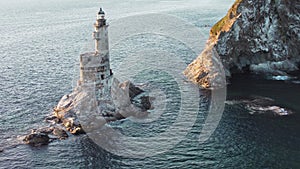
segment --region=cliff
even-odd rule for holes
[[[222,74],[212,76],[207,72],[216,71],[214,66],[207,68],[207,63],[215,64],[212,56],[206,56],[207,50],[216,50],[218,59],[223,65],[227,77],[231,76],[235,73],[249,71],[262,74],[275,76],[282,75],[287,76],[289,72],[298,70],[300,58],[299,50],[300,40],[300,18],[299,14],[300,8],[300,0],[293,1],[289,0],[267,0],[263,1],[241,0],[237,0],[228,12],[226,16],[217,23],[211,28],[210,35],[207,46],[203,53],[194,61],[188,66],[184,73],[189,79],[205,88],[215,86],[216,78]]]

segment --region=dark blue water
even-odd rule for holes
[[[155,156],[142,159],[119,157],[100,148],[84,135],[78,136],[71,136],[68,140],[58,141],[43,147],[32,147],[25,145],[19,145],[21,136],[27,133],[32,129],[48,125],[43,121],[63,95],[72,91],[78,75],[78,56],[90,43],[92,26],[100,1],[90,1],[68,0],[64,1],[52,0],[43,1],[31,0],[18,1],[14,0],[8,2],[0,0],[0,53],[1,57],[0,68],[0,148],[4,148],[4,152],[0,152],[0,168],[197,168],[300,168],[300,150],[298,145],[300,140],[299,108],[299,84],[293,82],[269,81],[239,76],[231,81],[228,91],[229,98],[254,95],[269,97],[273,98],[279,105],[288,107],[296,113],[288,117],[272,116],[254,116],[249,114],[245,108],[239,105],[227,105],[220,123],[210,139],[200,145],[197,139],[206,117],[211,92],[201,91],[200,111],[195,124],[191,130],[183,140],[168,152]],[[115,21],[120,17],[151,12],[161,12],[175,15],[196,26],[208,37],[209,29],[206,25],[211,25],[224,15],[232,2],[215,1],[162,1],[156,0],[126,1],[115,0],[103,2],[110,20]],[[170,39],[165,39],[163,44],[171,51],[177,45],[181,50],[183,55],[190,56],[185,47],[176,41],[172,47]],[[125,127],[130,122],[126,121],[118,126],[129,135],[143,132],[131,126]],[[123,54],[121,44],[119,54],[116,48],[112,53],[112,61]],[[175,99],[179,96],[176,88],[170,85],[170,93]],[[175,103],[168,108],[176,116],[177,107]],[[155,127],[148,129],[150,135],[155,135]],[[195,58],[187,57],[182,59],[188,62]],[[148,43],[154,40],[148,37]],[[141,39],[146,38],[140,35]]]

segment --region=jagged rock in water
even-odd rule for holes
[[[56,124],[61,123],[60,119],[58,118],[56,118],[58,117],[52,114],[51,115],[45,118],[45,121],[49,123]]]
[[[25,137],[23,140],[25,143],[33,146],[38,146],[45,145],[49,144],[50,140],[49,136],[47,134],[41,133],[32,133],[26,136]]]
[[[262,73],[266,75],[286,75],[292,71],[298,70],[300,58],[299,46],[300,42],[300,18],[299,14],[300,8],[300,0],[267,0],[263,1],[243,0],[236,0],[236,1],[225,17],[213,26],[211,30],[207,48],[214,46],[224,66],[227,77],[238,72],[251,71],[255,73]],[[202,54],[190,65],[189,65],[185,73],[190,79],[196,83],[206,83],[206,79],[209,74],[205,69],[198,69],[201,67],[205,67],[208,65],[204,65],[209,61],[204,62],[198,61],[203,56]],[[201,86],[210,86],[204,84]],[[189,72],[194,71],[199,73]],[[196,80],[198,79],[205,79],[203,80]],[[188,75],[193,74],[193,76]]]
[[[132,98],[133,98],[140,94],[144,92],[143,90],[138,87],[134,85],[129,81],[127,81],[123,83],[129,83],[129,97]]]
[[[45,127],[37,129],[32,129],[31,131],[31,135],[32,134],[36,133],[35,134],[41,133],[46,134],[51,134],[53,132],[54,128],[55,127]]]
[[[54,133],[52,134],[56,136],[60,139],[64,139],[68,138],[68,135],[66,131],[62,129],[58,128],[54,128],[52,133]]]
[[[62,140],[68,138],[68,134],[67,133],[63,128],[56,126],[52,126],[48,127],[45,127],[37,129],[32,129],[30,134],[26,135],[23,141],[27,144],[34,146],[46,145],[51,141],[58,139]],[[52,137],[49,137],[50,136]]]
[[[143,96],[140,98],[141,102],[141,107],[144,111],[149,110],[153,107],[152,106],[150,99],[151,100],[155,98],[151,98],[148,96]]]
[[[130,81],[126,81],[122,83],[121,83],[116,79],[114,79],[112,84],[112,88],[111,93],[114,104],[116,108],[116,114],[123,118],[126,118],[131,116],[135,116],[135,117],[147,114],[148,107],[152,107],[147,104],[151,104],[149,99],[148,98],[148,103],[145,99],[145,97],[142,101],[142,97],[137,97],[144,92],[144,91],[139,88],[131,83]]]

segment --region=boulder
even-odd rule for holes
[[[23,140],[25,143],[33,146],[38,146],[45,145],[49,144],[50,140],[49,136],[47,134],[41,133],[32,133],[26,136],[25,137]]]
[[[62,139],[60,140],[64,139],[68,138],[68,135],[66,131],[62,129],[58,128],[54,128],[53,132],[51,133],[56,136],[60,139]]]
[[[144,92],[143,90],[131,83],[132,82],[127,81],[128,84],[129,82],[129,97],[132,98],[133,98],[140,94]]]
[[[75,128],[69,130],[71,134],[77,135],[82,134],[86,134],[82,127],[80,125],[79,127],[75,127]]]

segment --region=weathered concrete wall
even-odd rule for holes
[[[93,85],[91,86],[95,88],[95,96],[99,99],[109,95],[112,75],[111,72],[108,59],[108,53],[104,54],[100,53],[95,54],[94,52],[90,52],[92,53],[88,53],[82,54],[80,56],[80,85]]]

